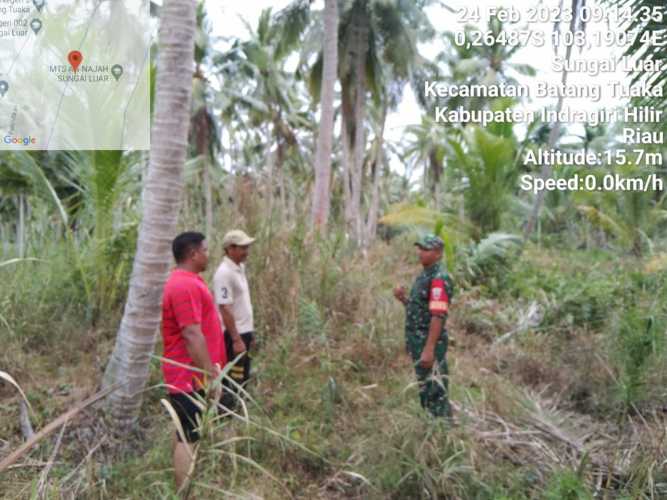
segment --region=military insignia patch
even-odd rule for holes
[[[433,314],[440,314],[448,312],[448,299],[445,287],[445,282],[441,279],[433,279],[431,286],[431,290],[429,304],[429,311]]]

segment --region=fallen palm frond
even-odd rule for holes
[[[82,402],[70,410],[60,416],[48,424],[29,440],[5,458],[0,463],[0,472],[5,471],[11,465],[28,451],[36,444],[53,432],[84,409],[90,406],[101,399],[105,397],[117,389],[120,385],[116,384],[108,387],[100,391]]]
[[[0,370],[0,378],[8,382],[14,386],[19,392],[28,408],[32,411],[32,408],[25,394],[21,388],[11,375],[6,372]]]
[[[23,262],[46,262],[45,260],[34,258],[16,258],[1,262],[0,263],[0,267],[3,267]]]
[[[639,424],[629,421],[625,429],[617,427],[604,427],[589,417],[560,409],[559,402],[535,393],[525,392],[511,396],[520,406],[513,408],[511,413],[502,415],[487,408],[467,403],[453,404],[462,424],[460,429],[455,429],[454,436],[470,443],[470,439],[476,443],[474,452],[476,456],[483,452],[489,457],[499,458],[516,466],[529,466],[544,485],[550,477],[562,470],[576,471],[594,492],[609,488],[625,487],[629,484],[637,484],[638,491],[643,492],[637,498],[648,498],[662,490],[664,485],[652,477],[638,477],[635,469],[646,475],[646,471],[658,471],[665,452],[665,439],[655,442],[648,442],[645,427],[649,425],[642,417]]]
[[[529,329],[539,326],[543,318],[544,314],[543,310],[537,302],[533,301],[525,311],[519,313],[519,318],[517,322],[517,326],[512,330],[504,334],[495,340],[493,344],[500,344],[509,340],[515,335]]]

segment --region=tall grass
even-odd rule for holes
[[[83,285],[77,280],[76,271],[69,259],[64,242],[51,240],[40,253],[38,260],[25,260],[10,266],[0,267],[0,279],[3,283],[0,292],[0,313],[10,338],[31,343],[34,346],[55,341],[54,337],[60,330],[53,326],[67,318],[75,323],[79,321],[86,306],[86,295]]]
[[[612,340],[614,344],[612,350],[612,354],[618,368],[618,385],[619,397],[625,410],[636,409],[636,404],[648,397],[656,395],[656,391],[648,386],[649,382],[648,372],[653,369],[661,370],[666,360],[664,355],[665,322],[660,318],[653,316],[646,317],[637,308],[628,311],[618,324]]]
[[[450,498],[587,498],[595,491],[613,490],[634,499],[662,494],[665,441],[660,439],[661,425],[646,400],[659,397],[666,369],[661,364],[663,326],[654,299],[662,289],[660,280],[618,278],[627,274],[610,260],[593,269],[585,252],[523,252],[521,260],[505,267],[505,290],[470,284],[459,287],[450,315],[452,396],[457,423],[452,427],[432,419],[420,408],[411,364],[404,356],[403,311],[390,294],[394,284],[409,284],[419,270],[409,233],[372,246],[365,256],[349,245],[342,231],[323,239],[310,236],[300,220],[284,227],[269,227],[251,218],[238,219],[226,213],[210,240],[211,266],[205,277],[210,279],[222,254],[220,242],[225,230],[241,226],[257,237],[248,266],[256,318],[258,343],[247,413],[228,421],[207,413],[192,491],[199,498]],[[90,330],[86,323],[86,298],[62,242],[54,242],[41,253],[44,262],[23,262],[0,268],[0,275],[10,285],[0,291],[0,313],[10,327],[11,351],[2,355],[2,369],[23,375],[20,380],[42,423],[71,404],[68,399],[46,395],[57,394],[60,386],[78,387],[83,384],[50,367],[52,377],[30,382],[27,367],[55,345],[74,352],[89,338],[104,352],[113,341],[100,325]],[[174,427],[160,403],[161,390],[148,392],[135,442],[141,454],[116,456],[94,431],[98,416],[90,415],[64,435],[59,462],[49,475],[49,492],[85,496],[174,498],[170,450]],[[537,325],[532,323],[504,345],[494,346],[492,340],[513,328],[528,300],[537,302],[547,312]],[[36,476],[29,468],[13,470],[0,484],[11,492],[28,491]],[[638,408],[618,419],[619,383],[635,391],[620,398]],[[54,446],[46,442],[30,459],[46,461]],[[3,422],[16,421],[14,410],[0,407]],[[152,362],[150,385],[160,383],[158,363]],[[588,281],[601,286],[585,286],[579,270],[589,267]],[[2,427],[12,444],[19,442],[10,425]],[[69,358],[73,370],[91,371]],[[657,319],[647,328],[650,310]],[[586,404],[574,400],[578,391]]]

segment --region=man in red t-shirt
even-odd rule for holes
[[[212,296],[206,284],[199,274],[206,269],[208,262],[208,249],[203,233],[185,232],[176,237],[171,245],[177,266],[171,273],[165,285],[162,306],[162,333],[164,348],[162,371],[172,405],[178,416],[187,442],[183,442],[177,432],[174,444],[173,456],[177,489],[181,488],[190,469],[192,453],[189,444],[199,439],[197,418],[201,411],[196,401],[207,396],[214,402],[219,401],[221,390],[219,383],[207,388],[207,382],[216,378],[227,361],[220,318]],[[194,367],[199,371],[191,370],[185,366]]]

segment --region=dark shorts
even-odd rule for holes
[[[170,401],[177,414],[185,435],[186,441],[191,443],[199,440],[198,423],[198,416],[201,415],[201,410],[191,399],[197,400],[206,396],[204,390],[193,393],[181,393],[169,394]],[[180,434],[177,431],[177,437],[178,441],[182,441]]]
[[[251,362],[252,354],[250,351],[250,346],[254,336],[253,331],[239,334],[244,343],[246,348],[246,354],[239,359],[234,366],[232,366],[228,373],[228,377],[232,379],[234,383],[226,378],[223,381],[223,394],[221,400],[221,404],[227,408],[234,409],[240,396],[238,386],[244,387],[249,379],[251,372]],[[228,361],[232,362],[236,357],[233,352],[233,343],[230,334],[226,331],[224,337]]]

